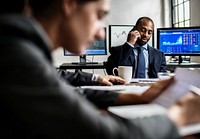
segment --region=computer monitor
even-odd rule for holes
[[[157,31],[157,48],[162,51],[163,51],[166,56],[179,56],[179,65],[182,61],[182,56],[200,56],[200,27],[184,27],[182,28],[158,28]]]
[[[104,28],[105,32],[105,39],[101,40],[97,40],[92,43],[90,47],[87,48],[83,54],[79,56],[80,60],[80,62],[72,62],[72,64],[96,64],[99,62],[89,61],[88,63],[86,56],[89,55],[107,55],[107,43],[106,28]],[[74,54],[64,49],[64,56],[78,56]]]

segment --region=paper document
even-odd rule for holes
[[[130,82],[134,82],[132,83],[137,82],[156,82],[160,79],[156,78],[134,78],[130,80],[132,81]]]
[[[129,119],[132,119],[140,117],[140,118],[143,117],[147,117],[155,115],[165,114],[166,113],[166,109],[163,107],[157,104],[142,104],[138,105],[133,105],[123,106],[119,106],[109,107],[108,110],[113,113],[121,117]]]
[[[200,70],[193,70],[185,68],[177,68],[175,74],[175,82],[169,87],[160,95],[152,102],[158,104],[167,108],[171,106],[173,104],[181,97],[185,95],[190,91],[191,91],[191,86],[198,87],[199,89],[200,85]]]
[[[150,86],[143,86],[127,85],[114,85],[112,86],[81,86],[81,88],[85,88],[99,90],[103,90],[116,91],[122,93],[133,93],[140,94],[146,91],[149,87]]]

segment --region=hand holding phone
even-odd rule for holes
[[[141,37],[141,36],[138,30],[134,27],[129,33],[128,36],[127,41],[130,43],[134,45],[136,43],[137,39]]]

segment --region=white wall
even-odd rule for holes
[[[137,19],[142,16],[148,16],[153,19],[153,20],[155,24],[155,29],[154,34],[155,32],[155,38],[154,43],[156,48],[156,28],[165,27],[171,27],[171,16],[170,9],[171,11],[170,2],[172,0],[111,0],[111,8],[110,13],[107,18],[105,24],[108,31],[108,25],[117,24],[128,24],[128,25],[132,24],[134,25]],[[63,56],[63,49],[59,49],[53,53],[54,64],[58,66],[59,65],[66,62],[74,62],[79,61],[79,57],[75,56]],[[200,6],[200,0],[191,0],[191,25],[198,26],[200,26],[200,20],[199,16]],[[108,55],[104,56],[94,56],[94,61],[101,62],[106,61],[108,56],[109,56],[109,52]],[[85,70],[88,72],[93,72],[97,73],[104,74],[104,70],[99,70],[95,69],[97,70]],[[198,56],[191,59],[197,61],[199,60]],[[88,60],[92,60],[92,56],[88,56]]]
[[[191,0],[191,6],[190,4],[191,14],[191,26],[200,26],[200,13],[199,15],[200,11],[200,0]]]
[[[200,14],[200,7],[199,9],[200,5],[200,0],[191,0],[191,6],[190,4],[191,14],[191,26],[200,26],[200,17],[199,12]],[[200,57],[198,56],[193,56],[191,60],[195,62],[196,62],[200,63]]]

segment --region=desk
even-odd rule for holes
[[[128,85],[121,85],[105,86],[81,86],[80,88],[88,89],[101,90],[116,91],[114,92],[126,93],[131,94],[129,93],[137,94],[141,94],[147,90],[153,83],[156,83],[154,82],[145,82],[141,81],[143,82],[137,82],[131,83]],[[133,79],[134,81],[136,80],[134,79]]]
[[[177,67],[186,68],[200,68],[200,63],[182,63],[180,64],[176,63],[167,63],[167,70],[172,71],[170,72],[174,72],[174,71]]]
[[[60,69],[65,69],[63,70],[70,69],[80,70],[85,69],[104,69],[105,67],[103,63],[93,64],[78,64],[66,63],[62,63],[64,64],[60,65]]]

